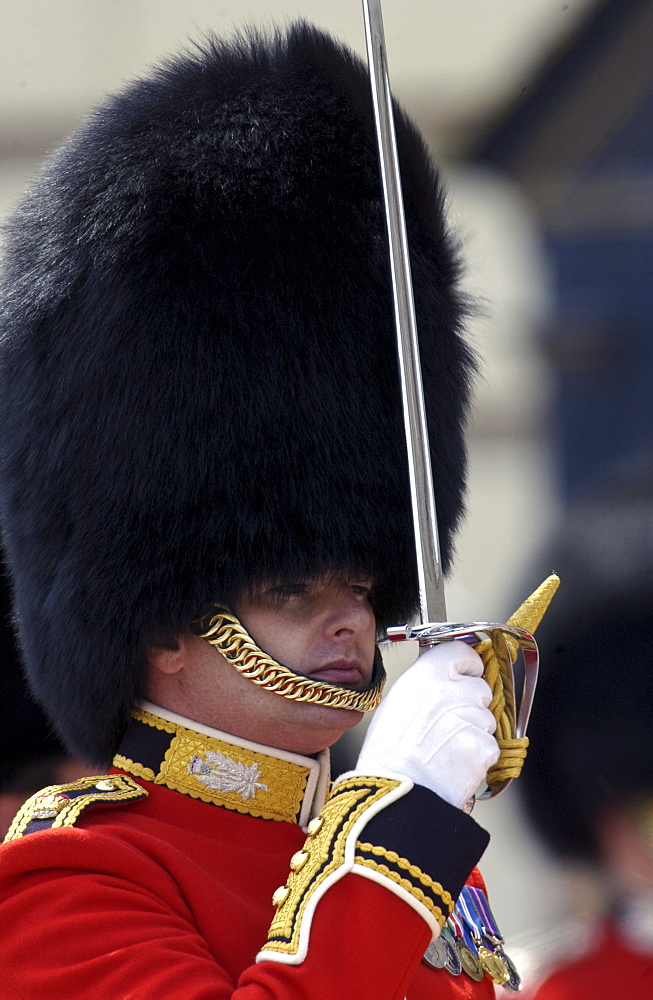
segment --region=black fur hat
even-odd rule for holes
[[[331,569],[365,570],[375,578],[378,624],[404,621],[418,602],[384,223],[367,73],[357,58],[325,35],[301,23],[281,37],[250,36],[229,44],[213,40],[154,71],[100,107],[47,165],[10,222],[4,279],[1,357],[2,510],[25,660],[32,686],[73,751],[101,761],[114,751],[139,684],[145,642],[188,625],[211,599],[229,600],[256,580],[302,578]],[[398,131],[444,563],[448,564],[462,504],[465,459],[462,433],[473,361],[459,333],[463,311],[457,287],[458,263],[445,227],[440,186],[421,137],[400,113]]]
[[[8,783],[20,782],[43,762],[63,754],[63,748],[52,732],[42,712],[29,695],[21,667],[17,641],[12,624],[12,605],[10,588],[1,554],[0,557],[0,791],[4,791]]]
[[[555,546],[556,568],[562,580],[560,592],[537,631],[542,670],[529,727],[530,748],[520,785],[532,822],[553,851],[563,856],[591,860],[597,857],[597,826],[605,810],[642,795],[653,796],[653,659],[649,642],[653,616],[653,462],[649,462],[580,504],[575,510]]]

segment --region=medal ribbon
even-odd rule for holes
[[[498,956],[509,974],[509,979],[501,984],[510,993],[517,992],[522,988],[521,979],[513,963],[503,950],[503,938],[493,914],[488,900],[482,889],[466,885],[463,890],[466,905],[474,910],[480,918],[483,935],[488,944],[488,948]]]
[[[477,942],[474,932],[475,928],[470,928],[465,918],[458,925],[460,931],[459,936],[464,944],[475,958],[478,954],[478,945],[480,944],[481,938],[479,938]]]
[[[441,931],[441,936],[444,938],[453,946],[455,937],[454,931],[450,925],[450,920],[448,919]]]
[[[460,923],[455,912],[453,912],[448,919],[448,924],[451,925],[450,928],[453,935],[454,939],[462,938],[463,934],[462,928]]]
[[[499,944],[504,940],[490,906],[489,902],[483,890],[472,886],[465,886],[462,891],[461,898],[464,893],[466,906],[476,914],[480,925],[482,936],[491,941],[493,945]]]
[[[467,930],[475,942],[475,946],[472,950],[476,953],[478,947],[482,942],[486,934],[485,928],[483,924],[483,918],[477,913],[469,896],[465,890],[471,888],[465,885],[456,904],[456,909],[462,918],[464,930]]]

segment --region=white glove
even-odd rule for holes
[[[497,724],[488,707],[492,697],[491,689],[482,677],[483,665],[481,658],[471,647],[461,641],[448,641],[428,650],[395,682],[374,715],[363,744],[355,770],[359,774],[407,778],[430,789],[455,807],[462,807],[475,791],[499,756],[499,747],[493,735]]]

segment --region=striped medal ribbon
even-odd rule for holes
[[[466,885],[463,889],[456,905],[460,910],[466,923],[470,928],[476,944],[479,961],[483,969],[493,980],[510,992],[518,992],[522,987],[522,981],[514,964],[503,948],[504,941],[486,895],[481,888]]]

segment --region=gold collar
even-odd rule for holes
[[[133,709],[131,721],[113,764],[118,769],[208,803],[262,819],[290,822],[305,827],[320,810],[326,798],[329,775],[329,753],[325,750],[315,759],[253,743],[196,723],[147,702],[142,702]]]

